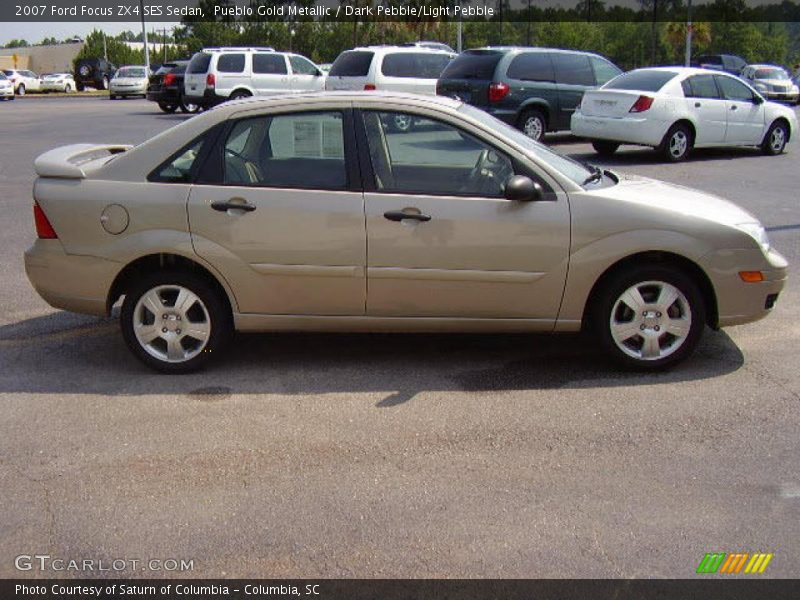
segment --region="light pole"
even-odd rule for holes
[[[692,0],[688,0],[687,11],[687,25],[686,36],[685,59],[685,66],[689,67],[691,63],[692,43],[693,28],[691,11],[692,9]]]
[[[144,50],[144,62],[148,73],[149,73],[150,67],[149,53],[148,40],[144,12],[143,0],[139,0],[140,6],[140,10],[142,27]]]

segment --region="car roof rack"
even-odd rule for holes
[[[275,52],[275,49],[272,47],[240,47],[234,46],[232,47],[210,47],[204,48],[201,50],[205,52],[212,51],[258,51]]]

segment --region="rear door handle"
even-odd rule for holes
[[[233,209],[248,212],[254,211],[257,207],[245,201],[244,202],[240,201],[237,202],[233,199],[226,201],[215,201],[211,203],[212,209],[222,212],[226,212]]]
[[[731,105],[731,110],[737,110],[737,105],[733,105],[732,107]]]
[[[399,210],[395,211],[388,211],[383,214],[385,218],[391,221],[400,222],[407,219],[410,220],[415,220],[423,222],[431,221],[431,216],[419,213],[409,213]]]
[[[695,102],[694,106],[699,108],[700,107],[703,105],[699,102]]]

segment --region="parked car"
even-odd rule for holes
[[[109,87],[109,83],[117,69],[114,64],[102,58],[83,58],[75,61],[74,78],[77,90],[82,91],[87,87],[91,87],[97,90],[107,90]]]
[[[7,69],[2,71],[11,82],[17,95],[24,95],[28,92],[37,91],[41,91],[41,82],[39,76],[32,71],[28,70]]]
[[[722,71],[738,76],[747,63],[744,59],[736,55],[726,54],[706,54],[697,56],[691,63],[693,67]]]
[[[540,141],[547,132],[569,130],[571,114],[579,104],[585,91],[605,83],[622,72],[617,66],[600,56],[592,53],[546,48],[506,47],[490,47],[464,51],[443,72],[437,84],[437,94],[458,98],[482,109],[503,121],[518,128],[533,140]]]
[[[149,71],[147,67],[143,65],[135,66],[123,66],[117,70],[109,85],[109,96],[110,100],[121,98],[136,96],[146,97],[149,83]]]
[[[741,73],[741,77],[757,90],[764,97],[771,100],[782,101],[797,104],[799,93],[798,85],[792,81],[785,69],[779,66],[762,64],[747,65]]]
[[[184,84],[185,72],[189,61],[176,61],[169,63],[165,63],[151,76],[147,92],[147,99],[156,102],[161,110],[168,113],[174,113],[179,107],[183,113],[194,113],[199,109],[198,105],[186,102],[184,98]]]
[[[622,143],[652,146],[673,162],[686,159],[692,148],[716,146],[760,146],[765,154],[779,155],[797,131],[797,120],[793,110],[785,106],[767,101],[757,92],[738,78],[723,72],[704,69],[677,67],[635,69],[618,77],[597,90],[586,93],[579,109],[572,117],[572,130],[575,135],[591,139],[598,154],[611,155]]]
[[[170,373],[190,371],[221,355],[234,331],[316,330],[365,331],[573,331],[594,328],[607,354],[639,370],[664,368],[689,356],[707,326],[720,327],[755,321],[770,313],[786,281],[787,262],[770,244],[764,229],[752,215],[715,195],[585,165],[554,152],[480,110],[449,98],[402,94],[357,93],[288,95],[234,102],[199,115],[138,146],[77,144],[49,151],[35,159],[34,208],[37,239],[24,256],[28,277],[39,294],[55,308],[104,315],[123,297],[120,316],[123,337],[135,356],[151,367]],[[418,130],[400,135],[385,127],[395,113],[422,122]]]
[[[41,78],[41,91],[46,92],[59,92],[70,93],[76,90],[76,84],[71,73],[54,73],[43,75]]]
[[[186,101],[207,108],[225,101],[247,97],[306,92],[324,89],[325,75],[315,64],[305,57],[297,54],[275,51],[271,48],[206,48],[193,56],[186,70],[184,96]]]
[[[0,97],[3,101],[8,100],[15,100],[15,93],[13,85],[4,72],[0,72]]]

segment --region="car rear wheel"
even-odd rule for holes
[[[199,111],[200,105],[187,102],[181,97],[180,104],[180,108],[183,113],[195,113]]]
[[[26,89],[24,84],[20,84],[17,89],[17,95],[24,96],[26,92]]]
[[[115,100],[117,97],[115,95],[111,94],[109,96],[110,101],[111,100]]]
[[[609,141],[601,140],[595,140],[591,142],[596,153],[602,156],[610,156],[614,154],[621,144]]]
[[[249,92],[241,90],[236,90],[238,91],[234,91],[229,97],[229,100],[234,100],[251,97],[251,95]]]
[[[687,158],[692,146],[693,141],[690,129],[686,125],[678,123],[672,126],[663,139],[659,149],[662,155],[670,162],[680,162]]]
[[[166,373],[187,373],[203,367],[211,357],[219,355],[233,335],[233,325],[231,315],[226,303],[218,291],[204,279],[192,273],[163,271],[154,273],[139,280],[126,293],[121,312],[121,326],[124,339],[132,353],[147,366]]]
[[[784,150],[789,137],[789,131],[785,122],[777,121],[771,125],[766,135],[762,144],[762,151],[767,155],[780,155]]]
[[[178,108],[178,104],[163,102],[159,102],[158,105],[161,110],[166,113],[175,113]]]
[[[72,88],[71,85],[67,84],[66,86],[65,84],[65,88],[64,92],[68,94],[72,92]]]
[[[683,360],[691,354],[700,340],[705,323],[705,307],[701,292],[693,280],[678,269],[666,266],[637,267],[620,272],[609,281],[598,296],[594,307],[593,326],[597,330],[603,349],[616,361],[626,367],[643,370],[656,370],[666,368]]]
[[[542,141],[546,130],[546,120],[542,112],[538,110],[527,110],[522,115],[519,121],[518,128],[528,137],[536,141]]]
[[[103,90],[107,90],[109,87],[109,81],[108,77],[103,77],[101,84],[102,87],[100,88]]]

